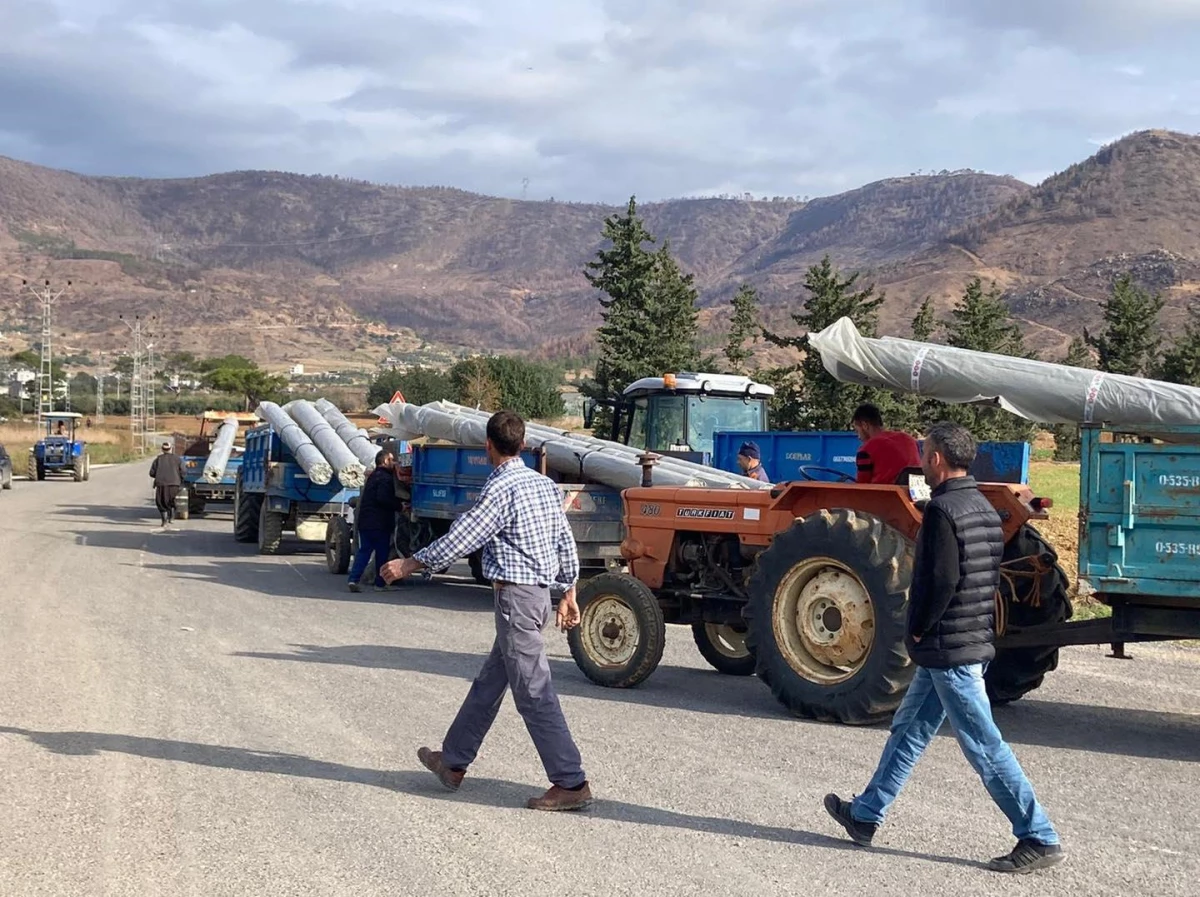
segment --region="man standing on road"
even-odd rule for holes
[[[506,688],[511,688],[516,705],[539,754],[552,787],[526,804],[531,809],[555,811],[583,809],[593,800],[578,748],[570,734],[552,683],[542,633],[551,613],[550,585],[566,590],[557,609],[557,625],[564,631],[578,624],[580,616],[574,593],[580,567],[573,536],[562,507],[562,494],[554,482],[527,467],[520,457],[525,435],[524,421],[514,412],[500,411],[488,420],[486,450],[493,469],[474,506],[455,521],[447,534],[413,556],[386,564],[383,575],[390,582],[426,567],[437,571],[481,548],[483,574],[493,582],[496,638],[490,653],[444,739],[441,752],[422,746],[417,757],[449,790],[457,790],[498,713]]]
[[[757,443],[750,441],[742,443],[737,456],[737,463],[743,475],[763,482],[771,482],[761,463],[761,450]]]
[[[396,525],[395,513],[401,508],[401,502],[395,491],[394,476],[394,455],[385,449],[376,454],[375,467],[362,488],[356,514],[358,538],[358,546],[349,575],[348,588],[353,592],[360,592],[360,580],[373,556],[376,564],[375,591],[384,591],[388,587],[382,575],[382,567],[387,562]]]
[[[918,467],[922,463],[917,441],[905,432],[885,430],[881,413],[875,405],[863,404],[856,409],[851,424],[862,444],[856,456],[857,478],[858,483],[894,484],[902,471],[910,467]]]
[[[175,502],[183,483],[183,472],[181,459],[172,453],[170,441],[161,444],[162,454],[154,459],[148,475],[153,479],[155,488],[155,503],[160,515],[163,527],[166,528],[174,520]]]
[[[920,462],[932,492],[917,538],[909,599],[907,647],[918,670],[893,720],[890,734],[877,769],[865,792],[849,802],[832,793],[825,796],[825,808],[859,846],[868,846],[928,744],[948,717],[962,750],[996,804],[1009,819],[1018,842],[1010,854],[990,860],[988,867],[998,872],[1025,873],[1055,865],[1065,858],[1057,835],[1016,758],[994,723],[982,675],[994,655],[994,604],[1004,543],[1000,518],[967,472],[976,455],[976,441],[964,427],[943,421],[929,429]]]

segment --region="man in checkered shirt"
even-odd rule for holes
[[[529,799],[528,808],[544,810],[576,810],[590,805],[592,797],[578,750],[568,728],[551,680],[542,633],[551,613],[550,587],[565,591],[557,609],[557,624],[563,631],[579,624],[580,614],[574,593],[580,567],[574,539],[562,507],[562,494],[554,482],[527,467],[520,457],[525,435],[524,421],[514,412],[500,411],[488,419],[486,449],[493,469],[475,505],[453,523],[448,533],[411,557],[388,562],[380,572],[389,583],[425,568],[437,571],[482,548],[482,572],[494,585],[496,638],[490,653],[444,739],[441,752],[421,747],[417,757],[449,790],[457,790],[498,713],[506,688],[510,689],[553,786],[542,796]]]

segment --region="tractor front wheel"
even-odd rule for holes
[[[578,589],[577,598],[581,616],[580,624],[568,631],[568,641],[571,653],[577,665],[591,681],[606,687],[624,688],[635,686],[650,676],[661,660],[665,642],[665,620],[655,594],[643,583],[631,575],[620,573],[603,573],[591,578]]]
[[[739,630],[729,625],[701,622],[692,624],[693,638],[701,654],[715,670],[728,675],[748,676],[755,672],[756,664],[755,655],[746,647],[746,633],[744,629]]]
[[[888,719],[899,704],[915,672],[905,646],[907,595],[912,569],[912,543],[876,516],[847,509],[822,510],[802,519],[773,539],[772,545],[759,554],[749,584],[750,598],[745,612],[749,625],[747,646],[757,657],[757,672],[778,700],[796,716],[855,725],[873,724]]]

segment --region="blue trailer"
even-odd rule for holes
[[[735,473],[740,472],[736,459],[738,449],[744,441],[755,441],[761,449],[763,466],[774,483],[801,480],[827,481],[856,478],[855,458],[860,444],[856,434],[848,431],[728,431],[715,433],[712,466]],[[977,459],[971,470],[972,475],[981,482],[1028,483],[1031,448],[1028,442],[984,442],[979,444]]]
[[[90,480],[90,459],[85,442],[77,438],[78,423],[84,415],[73,412],[48,412],[41,415],[45,432],[43,437],[32,447],[28,461],[28,476],[30,480],[43,481],[50,474],[68,474],[77,482]]]
[[[335,475],[326,485],[313,483],[268,422],[247,431],[241,466],[235,478],[233,524],[234,538],[241,542],[257,542],[260,554],[278,554],[282,549],[284,532],[291,532],[301,541],[322,543],[326,541],[328,520],[345,515],[349,501],[359,495],[359,489],[344,487]]]
[[[184,475],[184,486],[177,500],[176,516],[182,520],[204,513],[207,505],[214,502],[233,504],[238,472],[242,464],[242,446],[236,445],[227,463],[222,479],[215,484],[204,480],[203,471],[219,428],[229,416],[236,417],[240,428],[257,426],[260,422],[256,416],[223,412],[207,411],[200,415],[200,427],[197,437],[175,432],[174,437],[175,453],[180,457]]]
[[[393,556],[408,557],[447,532],[454,520],[473,505],[492,469],[484,447],[443,444],[422,444],[398,455],[397,490],[404,507],[398,515],[393,544]],[[620,492],[603,485],[560,483],[564,508],[576,542],[583,576],[600,572],[620,561],[619,546],[624,533]],[[327,565],[331,573],[345,574],[352,554],[341,546],[357,546],[352,510],[329,523],[327,538]],[[526,450],[520,455],[527,466],[549,476],[541,450]],[[476,581],[484,585],[481,551],[465,558]]]

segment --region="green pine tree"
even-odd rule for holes
[[[670,251],[670,244],[667,240],[655,254],[646,311],[649,341],[640,361],[636,376],[654,376],[665,371],[695,370],[699,363],[697,291],[694,284],[694,276],[683,272]]]
[[[1079,461],[1081,448],[1080,427],[1076,424],[1056,424],[1051,429],[1055,440],[1054,457],[1055,461]],[[1095,362],[1085,340],[1077,336],[1071,342],[1062,363],[1071,367],[1091,369],[1095,367]]]
[[[820,263],[809,268],[803,284],[810,294],[800,313],[790,315],[805,335],[786,337],[764,329],[764,337],[774,345],[804,352],[804,359],[798,365],[773,369],[763,378],[777,390],[772,409],[772,419],[781,429],[807,429],[840,430],[847,429],[854,410],[862,402],[873,401],[887,414],[885,406],[890,405],[890,397],[880,390],[839,382],[826,371],[817,352],[807,350],[807,333],[819,331],[843,317],[849,317],[864,336],[876,336],[879,309],[885,297],[876,294],[874,284],[858,290],[859,272],[842,278],[827,255]]]
[[[1011,318],[1011,314],[995,284],[985,293],[980,279],[976,276],[967,286],[962,297],[951,313],[951,319],[945,323],[946,343],[952,347],[1024,358],[1034,358],[1033,354],[1026,350],[1020,328]],[[978,441],[1026,441],[1032,437],[1035,427],[1029,422],[996,406],[946,405],[942,416],[968,427]]]
[[[753,346],[761,334],[758,321],[758,298],[756,290],[748,284],[742,284],[734,295],[731,301],[732,312],[730,330],[724,352],[730,373],[744,375],[749,372],[749,363],[753,355]]]
[[[1099,369],[1106,372],[1131,376],[1145,376],[1157,368],[1160,345],[1158,316],[1164,304],[1163,298],[1136,285],[1130,272],[1115,280],[1110,296],[1103,304],[1104,330],[1097,336],[1093,336],[1085,329],[1084,336],[1088,345],[1097,351]]]
[[[1168,382],[1191,386],[1200,387],[1200,306],[1193,305],[1189,312],[1189,320],[1182,334],[1165,354],[1157,374],[1158,378]]]
[[[939,324],[932,301],[932,297],[927,297],[921,305],[916,316],[911,323],[912,339],[919,342],[931,342],[939,327]]]

